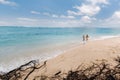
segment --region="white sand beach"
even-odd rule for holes
[[[107,62],[111,64],[115,63],[113,62],[115,57],[120,56],[120,39],[119,37],[115,37],[115,38],[106,39],[102,40],[89,41],[85,44],[83,44],[79,46],[77,46],[54,58],[49,60],[47,60],[46,66],[47,67],[41,70],[36,70],[30,77],[31,80],[33,77],[33,76],[44,75],[51,76],[55,74],[56,72],[61,71],[63,73],[70,71],[68,70],[73,70],[77,68],[78,66],[82,64],[87,65],[88,65],[92,62],[95,62],[97,60],[106,60],[109,61]]]

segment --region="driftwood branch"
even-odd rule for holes
[[[19,67],[9,72],[2,75],[1,75],[1,77],[0,77],[2,80],[18,80],[18,79],[22,79],[23,78],[23,76],[26,77],[23,80],[27,80],[27,79],[30,76],[30,74],[32,74],[36,69],[39,69],[43,67],[46,66],[46,61],[44,62],[44,64],[41,65],[39,64],[39,62],[36,61],[36,60],[33,60],[23,65],[22,65]],[[40,66],[39,66],[40,65]],[[28,73],[27,73],[28,72]]]
[[[92,65],[88,67],[84,68],[82,67],[83,65],[78,66],[76,70],[72,71],[74,70],[69,71],[68,73],[62,73],[62,71],[60,70],[58,71],[52,76],[51,77],[43,75],[36,76],[35,75],[33,80],[120,80],[120,57],[116,57],[118,58],[115,58],[116,63],[117,61],[116,65],[112,66],[112,67],[104,61],[102,61],[99,63],[92,63]],[[0,79],[3,80],[28,80],[29,77],[35,70],[40,69],[46,66],[46,62],[48,61],[45,61],[41,66],[36,60],[32,60],[34,61],[31,61],[23,65],[18,68],[11,71],[5,74],[1,75],[0,74]],[[62,75],[64,74],[64,76]]]

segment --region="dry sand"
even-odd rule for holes
[[[67,72],[67,71],[76,69],[77,67],[83,63],[87,65],[88,65],[92,62],[95,62],[97,60],[101,60],[103,59],[108,60],[109,63],[113,64],[113,60],[115,57],[120,55],[120,39],[119,37],[115,37],[115,38],[106,39],[102,40],[89,41],[85,44],[82,44],[73,48],[58,56],[52,59],[48,60],[47,61],[46,68],[44,68],[40,70],[36,70],[30,77],[31,80],[33,76],[37,76],[43,74],[41,75],[46,75],[50,76],[55,74],[56,72],[61,71],[63,72],[61,73]]]

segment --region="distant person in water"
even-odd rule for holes
[[[86,36],[86,41],[88,41],[89,37],[88,33]]]
[[[85,36],[85,35],[83,35],[83,44],[85,44],[85,39],[86,41]]]

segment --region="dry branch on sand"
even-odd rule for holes
[[[56,74],[51,77],[46,76],[44,75],[34,76],[34,79],[32,80],[120,80],[120,57],[116,57],[118,58],[115,58],[116,63],[117,61],[116,65],[112,66],[111,66],[104,61],[102,61],[99,63],[92,63],[92,65],[88,67],[84,68],[82,68],[81,66],[77,66],[79,67],[75,70],[73,72],[72,70],[67,73],[64,73],[63,75],[62,71],[59,71],[55,73]],[[27,80],[30,75],[31,74],[36,70],[46,66],[46,60],[41,66],[38,62],[34,60],[32,61],[31,61],[23,65],[18,68],[11,71],[0,76],[1,79],[4,80]]]
[[[30,75],[31,74],[37,69],[39,69],[45,66],[46,66],[46,62],[45,60],[44,64],[40,65],[38,61],[34,60],[33,60],[29,62],[23,65],[22,65],[19,67],[11,71],[0,76],[0,79],[3,80],[27,80],[27,79]]]

